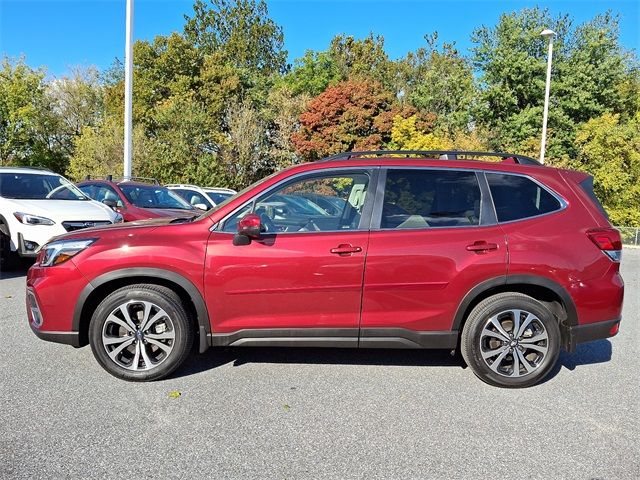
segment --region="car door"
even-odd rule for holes
[[[208,242],[205,275],[206,301],[211,317],[214,336],[234,332],[261,329],[256,335],[283,337],[319,336],[313,344],[322,345],[341,337],[344,346],[357,346],[363,276],[373,198],[376,170],[362,168],[301,174],[276,185],[244,205],[224,219],[211,234]],[[246,245],[234,245],[233,239],[239,219],[250,212],[259,214],[265,231],[261,238]],[[342,206],[341,210],[325,210],[306,196],[311,193],[326,196]]]
[[[483,280],[501,278],[506,275],[507,255],[505,235],[496,223],[484,175],[470,171],[451,169],[408,168],[390,168],[381,173],[380,183],[385,185],[384,191],[378,191],[369,242],[363,296],[360,346],[455,347],[456,336],[450,332],[457,308],[467,292]]]

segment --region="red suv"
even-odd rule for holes
[[[508,154],[489,154],[504,158],[501,163],[459,159],[490,155],[476,152],[354,152],[292,167],[264,179],[197,218],[161,219],[74,232],[58,237],[44,247],[27,277],[27,311],[30,326],[38,337],[79,347],[89,343],[98,362],[113,376],[139,381],[165,378],[185,360],[195,338],[201,352],[212,346],[284,346],[459,349],[468,365],[484,382],[503,387],[525,387],[541,381],[554,366],[561,348],[572,351],[577,343],[610,337],[618,332],[623,298],[623,282],[619,272],[622,242],[593,193],[590,175],[542,166],[530,158]]]
[[[135,181],[137,177],[130,180],[114,181],[109,175],[105,180],[87,178],[86,180],[77,184],[81,191],[90,198],[101,202],[109,206],[118,213],[122,215],[125,222],[135,221],[161,217],[192,217],[202,212],[195,208],[177,194],[162,186],[157,183],[151,184]]]

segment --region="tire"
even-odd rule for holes
[[[18,257],[17,253],[11,251],[11,243],[9,235],[4,233],[0,229],[0,271],[10,271],[16,269],[18,265]]]
[[[147,284],[137,284],[121,288],[108,295],[95,310],[89,326],[89,341],[94,355],[99,364],[108,372],[114,376],[129,381],[148,381],[157,380],[167,377],[183,363],[190,353],[194,338],[194,329],[189,317],[176,293],[167,287]]]
[[[461,338],[461,352],[465,361],[477,377],[490,385],[509,388],[529,387],[543,380],[551,371],[558,359],[561,343],[561,335],[557,319],[544,304],[524,294],[509,292],[494,295],[480,302],[470,313],[464,326]]]

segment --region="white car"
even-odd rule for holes
[[[225,188],[211,187],[201,187],[193,185],[179,184],[169,184],[164,187],[174,191],[193,206],[203,210],[207,210],[221,203],[237,193],[235,190]]]
[[[67,179],[46,169],[23,167],[0,167],[0,247],[5,269],[16,254],[22,257],[35,257],[42,246],[53,237],[67,232],[89,227],[106,225],[121,222],[123,217],[106,205],[90,199]]]

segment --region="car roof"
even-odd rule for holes
[[[51,175],[62,176],[46,168],[34,167],[18,167],[2,166],[0,168],[0,172],[7,173],[37,174],[47,174]]]

